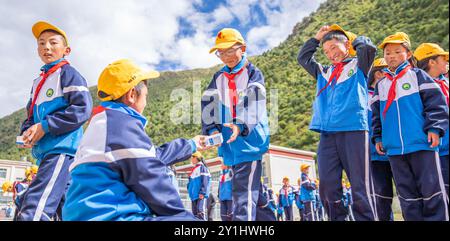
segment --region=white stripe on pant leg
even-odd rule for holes
[[[378,222],[378,218],[374,210],[373,204],[372,202],[372,198],[370,194],[370,178],[369,173],[370,175],[369,168],[369,148],[368,137],[368,133],[369,132],[365,131],[365,148],[364,146],[365,154],[365,186],[367,198],[373,215],[376,222],[377,220]]]
[[[313,202],[311,200],[310,205],[311,211],[311,215],[312,221],[315,221],[315,218],[313,206]]]
[[[252,188],[254,174],[256,167],[257,161],[253,161],[251,165],[251,171],[249,176],[248,185],[247,189],[248,187],[247,193],[248,191],[247,209],[248,221],[253,221],[252,218],[252,202],[253,204],[252,197],[252,193],[251,186]]]
[[[51,192],[52,191],[57,178],[58,177],[63,165],[66,155],[62,153],[58,159],[58,160],[50,180],[44,190],[43,194],[40,199],[34,216],[33,221],[39,221],[41,218],[48,198]]]
[[[439,154],[438,152],[435,152],[435,160],[437,169],[439,184],[442,193],[445,209],[445,215],[446,221],[449,221],[448,202],[448,199],[446,193],[445,185],[443,180],[442,171],[440,163],[440,159]]]
[[[374,187],[373,170],[369,172],[370,176],[371,190],[372,193],[371,196],[374,206],[375,214],[375,220],[379,220],[378,215],[377,203],[377,199],[375,195],[376,195]],[[371,162],[369,159],[369,167],[371,163]]]

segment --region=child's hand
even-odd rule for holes
[[[428,142],[431,143],[430,147],[433,148],[437,147],[439,145],[440,141],[439,135],[435,133],[431,132],[428,132]]]
[[[376,143],[376,151],[379,153],[377,154],[384,155],[385,155],[384,149],[382,143],[383,142],[380,142]]]
[[[211,147],[206,147],[206,141],[205,143],[206,136],[200,135],[198,135],[191,139],[195,142],[197,151],[203,151],[211,149]]]
[[[35,124],[29,128],[23,133],[24,147],[36,145],[34,144],[39,141],[45,134],[45,133],[42,127],[41,123],[36,123],[38,124]]]
[[[227,143],[231,143],[234,142],[240,133],[240,129],[239,126],[236,125],[231,123],[228,123],[224,124],[224,126],[232,129],[232,134],[227,142]]]
[[[317,33],[315,37],[318,41],[321,41],[325,35],[329,32],[330,32],[330,26],[326,25],[322,27],[321,27]]]

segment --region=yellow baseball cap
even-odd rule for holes
[[[419,61],[430,57],[439,55],[440,56],[444,56],[446,59],[446,61],[449,61],[449,52],[444,51],[439,45],[432,43],[422,43],[422,44],[418,46],[416,50],[414,52],[414,57]]]
[[[334,24],[330,26],[330,31],[338,31],[342,32],[346,35],[349,40],[350,44],[350,48],[349,53],[351,56],[356,56],[356,51],[353,47],[352,45],[353,41],[357,38],[357,35],[351,32],[347,31],[346,32],[343,28],[336,24]]]
[[[114,62],[110,64],[104,69],[100,75],[98,82],[98,89],[97,94],[101,101],[106,101],[118,99],[135,86],[140,82],[144,80],[156,78],[160,76],[159,72],[155,71],[145,71],[140,68],[134,63],[130,60],[126,59],[122,59]]]
[[[301,170],[304,170],[310,167],[310,165],[308,164],[302,164],[301,166]]]
[[[202,158],[203,157],[201,153],[202,152],[197,151],[191,155],[193,156],[191,157]]]
[[[5,181],[2,185],[2,190],[4,193],[8,192],[8,188],[9,190],[12,186],[12,183],[8,181]]]
[[[373,67],[376,68],[383,68],[388,66],[384,58],[377,58],[379,59],[375,59],[373,63]]]
[[[409,37],[406,33],[402,32],[396,32],[396,33],[385,38],[382,43],[378,46],[380,49],[384,49],[385,45],[388,44],[399,44],[406,43],[410,48],[411,44]]]
[[[61,34],[64,38],[66,42],[67,46],[69,46],[69,42],[66,34],[63,30],[47,22],[43,21],[39,21],[35,23],[32,28],[32,32],[37,40],[42,33],[43,32],[47,30],[52,30],[57,32]]]
[[[285,176],[284,178],[283,176],[283,182],[285,180],[289,181],[290,180],[289,177]]]
[[[239,31],[235,29],[229,28],[223,28],[218,34],[216,38],[215,45],[210,51],[209,53],[213,53],[215,51],[219,49],[226,49],[231,47],[237,43],[241,43],[241,44],[245,45],[245,43],[244,39]]]

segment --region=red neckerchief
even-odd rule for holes
[[[69,64],[68,61],[64,60],[54,66],[46,72],[42,71],[40,75],[42,78],[38,84],[34,93],[34,95],[30,106],[29,108],[28,119],[29,121],[33,113],[33,109],[37,99],[39,93],[43,85],[48,77],[64,65]]]
[[[225,77],[228,79],[229,97],[233,105],[231,109],[232,114],[232,118],[235,119],[236,117],[236,107],[238,100],[236,84],[235,80],[234,80],[237,75],[241,74],[244,69],[246,66],[243,67],[243,68],[236,73],[232,74],[230,74],[226,72],[224,72]]]
[[[192,170],[189,175],[190,178],[191,176],[196,169],[202,165],[200,163],[196,165]]]
[[[445,80],[440,79],[438,78],[439,79],[434,79],[434,80],[440,87],[445,97],[446,97],[447,105],[449,105],[449,87]]]
[[[392,83],[388,93],[388,97],[387,102],[385,108],[383,112],[383,117],[385,117],[387,112],[387,111],[394,100],[395,100],[396,96],[396,86],[397,80],[404,76],[411,68],[410,64],[409,66],[408,64],[401,72],[394,77],[390,74],[385,72],[385,77],[389,79]]]
[[[220,183],[224,183],[225,182],[225,178],[228,173],[228,172],[225,173],[224,171],[221,177]]]
[[[341,62],[334,65],[334,68],[328,81],[326,85],[318,92],[317,96],[319,96],[333,81],[337,82],[343,70],[345,65],[350,62]]]

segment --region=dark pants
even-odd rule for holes
[[[418,151],[409,154],[393,156],[389,156],[389,160],[391,165],[394,179],[402,210],[403,216],[406,221],[449,221],[448,210],[448,203],[445,192],[445,188],[440,165],[440,160],[437,152],[429,151]]]
[[[201,220],[205,221],[207,220],[206,211],[207,210],[206,206],[207,202],[207,198],[202,198],[204,199],[199,199],[192,201],[192,211],[193,215]]]
[[[233,210],[233,204],[232,200],[223,200],[225,201],[220,201],[220,205],[221,217],[222,221],[230,221],[232,220]]]
[[[311,201],[305,201],[303,202],[305,207],[304,216],[304,221],[315,221],[315,215],[313,206],[313,202]]]
[[[22,205],[17,217],[17,221],[46,221],[58,219],[62,216],[60,212],[61,210],[60,206],[68,187],[68,183],[70,183],[69,167],[73,161],[73,157],[65,154],[51,154],[44,157],[40,164],[37,175],[24,195]]]
[[[233,166],[232,169],[234,175],[232,181],[233,213],[233,221],[273,221],[274,215],[269,215],[273,213],[270,209],[268,205],[264,206],[258,206],[259,198],[264,196],[262,194],[261,181],[262,165],[260,160],[257,161],[241,163]]]
[[[284,211],[285,219],[285,221],[293,221],[293,207],[291,206],[285,206],[287,207],[283,207]]]
[[[392,201],[393,199],[393,177],[389,161],[371,161],[372,173],[374,185],[374,193],[377,212],[378,217],[380,221],[393,221]]]
[[[318,168],[321,181],[320,196],[324,207],[331,221],[344,221],[347,214],[347,212],[342,201],[343,192],[341,183],[342,177],[342,171],[345,170],[352,187],[354,216],[357,221],[370,221],[375,219],[375,214],[373,202],[371,198],[371,180],[370,173],[368,133],[365,131],[353,131],[349,132],[340,132],[329,134],[322,133],[321,136],[318,151]]]
[[[444,155],[446,156],[440,156],[441,165],[442,173],[442,174],[444,181],[446,192],[447,198],[448,200],[449,184],[449,155]]]

